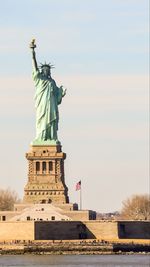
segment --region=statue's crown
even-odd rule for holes
[[[50,63],[46,63],[46,61],[43,65],[41,62],[40,66],[41,70],[43,67],[51,68],[49,69],[55,68],[53,67],[55,66]]]

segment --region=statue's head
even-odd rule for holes
[[[41,72],[44,76],[49,77],[51,77],[51,69],[54,68],[53,65],[49,64],[48,65],[45,61],[45,64],[41,64],[40,69],[41,67]]]

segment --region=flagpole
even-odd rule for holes
[[[81,179],[76,185],[76,191],[80,191],[79,194],[79,204],[80,208],[79,206],[80,210],[82,210],[82,188]]]
[[[82,187],[81,185],[80,192],[80,210],[82,210]]]

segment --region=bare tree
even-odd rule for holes
[[[17,193],[9,188],[6,189],[4,190],[5,189],[0,189],[0,209],[1,211],[8,210],[13,210],[14,204],[15,203],[21,202],[20,201]]]
[[[142,220],[150,220],[150,196],[148,195],[134,195],[124,201],[123,202],[123,207],[121,213],[121,218],[124,219]]]

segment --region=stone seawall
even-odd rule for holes
[[[34,240],[34,222],[27,222],[29,221],[21,222],[13,222],[8,221],[4,222],[0,222],[0,241],[18,240]]]
[[[23,240],[67,240],[90,239],[118,240],[125,239],[150,239],[150,222],[146,221],[97,221],[85,221],[84,222],[78,221],[30,221],[20,222],[22,221],[14,222],[0,222],[0,241]]]
[[[35,225],[35,240],[63,240],[84,239],[117,239],[118,237],[118,227],[116,222],[93,221],[83,221],[85,222],[77,221],[59,221],[55,222],[36,222]]]

